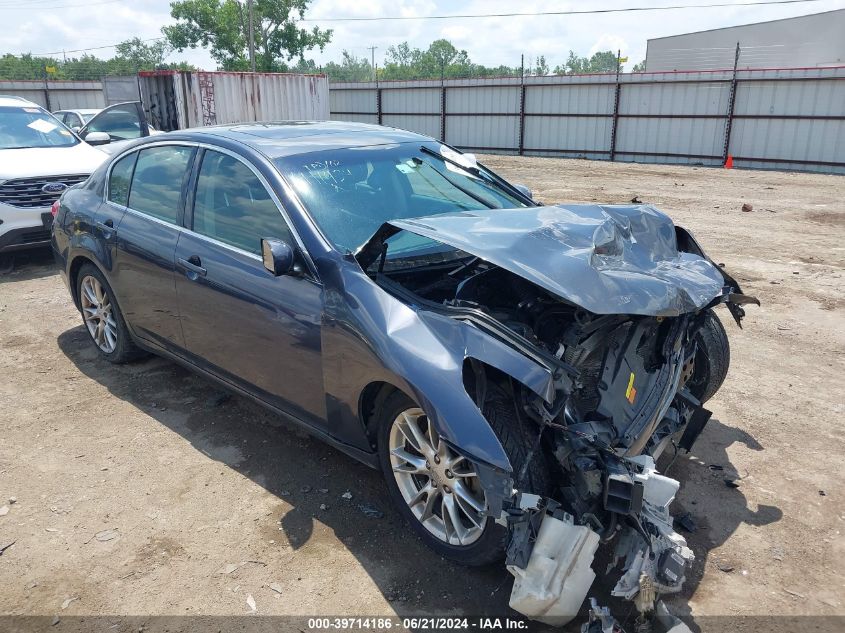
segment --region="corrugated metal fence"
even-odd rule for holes
[[[133,76],[108,76],[96,81],[45,80],[0,80],[0,95],[19,96],[38,104],[51,111],[67,109],[89,109],[102,108],[116,103],[137,100],[139,96],[137,78]]]
[[[335,119],[376,123],[421,132],[464,150],[644,162],[665,162],[722,165],[730,153],[736,166],[845,173],[845,67],[811,69],[714,71],[507,78],[348,83],[332,83],[330,90],[331,117]]]
[[[106,106],[102,81],[53,81],[31,80],[0,80],[0,95],[19,96],[38,104],[51,111],[66,109],[91,108],[102,108]]]

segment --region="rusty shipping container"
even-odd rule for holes
[[[327,77],[323,75],[188,71],[142,71],[138,76],[141,98],[150,123],[156,128],[165,131],[220,124],[263,121],[298,120],[324,120],[329,118],[329,90]]]

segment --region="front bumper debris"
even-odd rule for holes
[[[515,579],[510,599],[510,607],[530,618],[552,625],[564,625],[575,617],[595,577],[591,565],[602,536],[586,525],[577,525],[572,516],[562,510],[555,501],[517,493],[517,505],[503,515],[511,531],[507,567]],[[651,456],[643,455],[626,460],[636,470],[632,480],[643,496],[639,511],[603,538],[617,538],[614,561],[607,570],[608,575],[622,560],[622,574],[611,595],[633,601],[639,613],[645,618],[654,611],[658,596],[678,592],[684,583],[686,566],[695,558],[683,537],[674,530],[668,509],[679,487],[678,482],[657,472]],[[606,632],[604,623],[596,630]]]
[[[509,603],[511,608],[532,618],[551,625],[562,625],[575,617],[595,577],[595,573],[590,566],[599,544],[599,535],[588,527],[576,525],[572,516],[557,508],[550,513],[546,507],[542,512],[540,525],[527,565],[520,567],[514,564],[508,565],[508,570],[514,575],[515,579]]]

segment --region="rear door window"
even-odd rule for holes
[[[193,215],[193,231],[254,254],[261,254],[261,238],[273,238],[283,240],[292,245],[290,231],[279,209],[258,177],[243,162],[228,155],[209,150],[204,155],[198,175]]]
[[[138,154],[137,152],[133,152],[117,161],[112,167],[109,178],[108,189],[108,200],[115,203],[123,206],[127,206],[128,202],[130,183]]]
[[[132,209],[174,224],[178,223],[182,192],[188,170],[194,151],[192,147],[168,145],[146,149],[139,151],[127,205]]]

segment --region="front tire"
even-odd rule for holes
[[[697,350],[694,361],[693,372],[687,385],[691,393],[703,404],[713,397],[722,385],[727,375],[730,363],[730,347],[728,338],[723,325],[713,310],[709,308],[705,315],[704,321],[696,336]]]
[[[392,501],[419,537],[438,554],[452,561],[469,566],[484,566],[502,560],[505,550],[507,530],[483,513],[486,508],[486,499],[473,463],[453,450],[440,439],[424,412],[404,394],[397,391],[387,398],[379,414],[378,450],[381,465]],[[515,471],[520,471],[527,448],[521,444],[514,453],[517,435],[513,434],[503,444]],[[525,490],[542,495],[543,491]]]
[[[112,363],[124,363],[135,359],[143,354],[133,343],[113,292],[103,274],[92,264],[84,264],[77,275],[77,293],[80,311],[87,331],[101,356]]]

